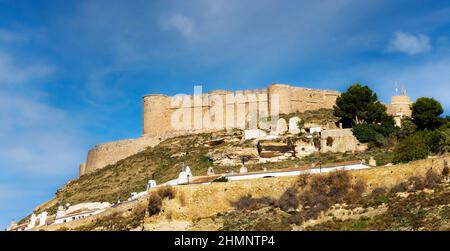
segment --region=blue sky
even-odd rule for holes
[[[24,1],[0,0],[0,225],[3,229],[13,219],[17,220],[26,215],[37,205],[51,198],[57,189],[69,180],[77,177],[79,163],[85,161],[87,150],[98,143],[139,136],[141,132],[141,96],[150,93],[193,93],[193,85],[203,84],[204,90],[223,89],[235,90],[242,89],[263,88],[274,82],[288,83],[300,86],[344,90],[352,83],[359,82],[370,85],[386,103],[395,92],[395,82],[406,87],[411,97],[430,96],[440,100],[447,112],[450,108],[450,96],[447,91],[450,85],[450,1],[371,1],[347,0],[311,1],[223,0],[163,1],[57,1]]]

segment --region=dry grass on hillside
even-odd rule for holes
[[[72,181],[58,191],[56,197],[56,203],[50,208],[50,212],[55,212],[58,205],[69,203],[74,204],[91,201],[106,201],[113,203],[120,199],[124,201],[129,197],[131,192],[143,191],[149,179],[154,179],[160,183],[176,178],[180,170],[182,162],[190,166],[194,175],[205,175],[208,167],[213,166],[216,173],[223,173],[228,170],[239,171],[239,166],[231,167],[216,166],[208,159],[207,154],[213,147],[223,147],[227,144],[231,144],[226,142],[221,145],[208,147],[204,145],[212,138],[212,134],[198,134],[170,139],[153,148],[149,148],[139,153],[92,173],[83,176],[76,180]],[[388,163],[392,158],[391,153],[378,149],[372,149],[371,151],[353,154],[339,153],[316,154],[302,159],[289,160],[283,162],[248,165],[249,171],[258,171],[265,168],[274,169],[298,167],[310,167],[319,163],[323,165],[339,162],[364,159],[374,156],[380,164]],[[240,141],[232,144],[239,145]]]
[[[131,192],[143,191],[149,179],[155,179],[158,184],[176,178],[180,170],[182,162],[190,166],[194,175],[205,175],[208,167],[213,166],[216,173],[223,173],[227,171],[239,171],[240,166],[234,166],[226,167],[214,165],[207,155],[213,148],[224,148],[236,146],[243,147],[243,146],[252,147],[254,143],[250,141],[224,142],[217,145],[206,145],[212,138],[220,138],[225,134],[229,136],[231,132],[218,132],[220,133],[182,136],[166,140],[157,146],[145,150],[92,173],[83,176],[76,180],[70,182],[58,190],[53,204],[49,208],[42,207],[40,211],[47,210],[55,214],[57,206],[67,203],[74,204],[91,201],[106,201],[113,203],[120,199],[125,200],[129,197]],[[283,162],[248,165],[249,171],[259,171],[265,168],[272,169],[299,167],[309,167],[320,164],[324,165],[332,163],[364,159],[374,156],[380,165],[392,162],[392,154],[381,149],[373,149],[363,153],[339,153],[315,154],[305,158],[285,161]],[[335,120],[331,110],[321,109],[321,110],[290,115],[296,115],[308,122],[327,124],[321,122],[331,122]],[[242,131],[234,130],[231,133],[235,134],[237,138],[241,137]]]
[[[279,198],[251,198],[251,196],[245,196],[232,203],[237,210],[216,217],[223,219],[223,230],[289,230],[297,226],[306,226],[305,230],[446,230],[450,230],[450,184],[445,181],[444,174],[439,174],[430,169],[424,177],[411,177],[388,190],[384,188],[377,188],[368,193],[364,193],[365,184],[360,181],[353,182],[348,172],[338,172],[333,174],[318,176],[301,175],[294,186],[290,188]],[[347,216],[341,213],[342,218],[335,216],[336,211],[346,212]],[[372,218],[366,215],[367,211],[377,212]],[[318,220],[328,216],[329,220],[324,221]],[[379,207],[388,208],[385,210],[378,210]],[[355,213],[355,209],[359,209],[359,213]]]

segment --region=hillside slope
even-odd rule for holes
[[[164,141],[158,145],[145,150],[90,174],[86,174],[75,180],[68,182],[65,186],[58,190],[54,199],[36,209],[37,213],[46,209],[51,213],[55,213],[58,206],[68,203],[73,204],[92,201],[106,201],[112,203],[125,200],[129,197],[131,192],[137,192],[145,190],[148,179],[154,179],[159,184],[178,177],[182,163],[190,166],[193,175],[198,176],[205,175],[209,166],[213,167],[217,174],[234,171],[239,172],[240,166],[223,166],[214,164],[209,157],[210,152],[223,151],[233,148],[241,149],[256,148],[255,142],[242,140],[242,131],[238,130],[228,131],[214,133],[191,135],[173,138]],[[249,171],[257,171],[267,169],[310,167],[319,163],[323,165],[330,163],[367,159],[372,155],[382,164],[392,160],[392,154],[379,149],[373,149],[369,151],[354,154],[338,153],[316,154],[302,158],[273,163],[266,163],[246,164]]]
[[[64,224],[41,227],[42,230],[218,230],[354,230],[362,229],[371,230],[448,230],[450,204],[449,200],[450,184],[444,180],[441,174],[446,161],[450,161],[450,156],[443,156],[439,158],[422,160],[400,165],[367,169],[342,173],[260,179],[243,181],[216,183],[208,185],[173,186],[173,196],[163,199],[159,214],[150,216],[148,212],[149,198],[145,197],[136,202],[124,204],[96,216]]]

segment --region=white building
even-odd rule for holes
[[[48,215],[49,214],[45,211],[43,212],[42,213],[38,215],[39,223],[38,227],[39,226],[45,226],[46,224],[47,219]]]
[[[182,170],[179,175],[177,182],[177,184],[188,184],[192,177],[192,174],[190,169],[189,166],[185,166],[187,167],[183,169]]]
[[[82,203],[71,206],[65,210],[62,206],[59,207],[57,212],[55,222],[52,224],[58,224],[80,219],[103,212],[112,205],[107,202],[89,202],[87,203]]]
[[[69,222],[76,220],[82,219],[88,217],[102,212],[106,210],[107,209],[103,209],[99,210],[93,210],[77,212],[69,214],[67,214],[63,216],[58,218],[58,216],[55,220],[54,224],[59,224]]]
[[[25,230],[28,230],[34,228],[36,225],[37,218],[35,214],[33,213],[30,218],[30,220]]]
[[[148,190],[152,188],[156,187],[156,181],[154,180],[149,180],[147,184],[147,190]]]

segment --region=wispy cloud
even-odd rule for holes
[[[46,65],[34,65],[18,66],[13,63],[11,57],[3,53],[0,53],[0,85],[9,84],[20,84],[29,81],[33,79],[45,77],[49,75],[54,71],[54,67]]]
[[[178,32],[185,38],[190,38],[193,36],[194,32],[195,25],[194,20],[182,14],[172,14],[168,17],[162,18],[160,21],[161,27],[165,30],[174,30]]]
[[[35,100],[31,98],[24,98],[12,93],[7,93],[0,95],[0,132],[0,136],[4,143],[0,145],[0,168],[2,171],[25,171],[29,174],[40,175],[50,174],[59,175],[66,173],[67,168],[76,169],[77,163],[84,154],[80,139],[78,138],[79,134],[74,127],[74,123],[64,111]]]
[[[416,35],[404,33],[404,32],[399,31],[395,33],[394,37],[391,41],[388,49],[393,52],[400,52],[405,53],[411,55],[415,55],[421,53],[427,52],[427,51],[431,50],[432,46],[431,46],[429,37],[423,34]]]
[[[25,34],[18,32],[14,32],[10,30],[4,29],[0,29],[0,43],[11,43],[22,42],[27,41],[27,37]]]

